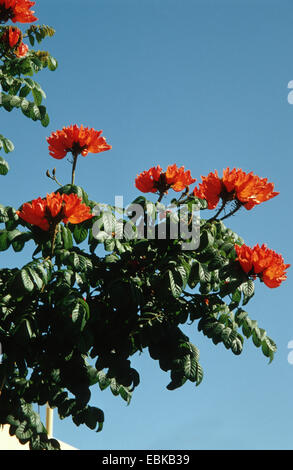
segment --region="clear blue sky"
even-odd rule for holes
[[[265,242],[292,264],[292,202],[293,107],[287,100],[289,81],[293,79],[293,42],[292,27],[293,5],[291,0],[138,0],[37,0],[34,8],[40,24],[49,24],[56,29],[55,37],[42,43],[41,48],[50,50],[60,63],[56,72],[44,71],[37,77],[47,93],[47,106],[52,121],[46,130],[17,111],[1,113],[1,133],[13,140],[17,149],[8,157],[12,168],[7,176],[1,178],[1,203],[15,206],[57,189],[44,173],[56,165],[58,178],[65,184],[70,180],[70,165],[65,160],[55,161],[48,155],[46,137],[53,131],[74,123],[101,129],[114,150],[79,159],[76,183],[84,187],[92,199],[113,204],[115,195],[123,195],[127,204],[139,194],[133,185],[136,174],[157,164],[165,168],[169,164],[185,165],[197,179],[216,169],[240,167],[273,181],[280,196],[249,211],[244,211],[226,222],[250,245]],[[170,378],[146,352],[132,360],[141,375],[141,384],[135,392],[130,407],[108,390],[93,389],[92,403],[105,410],[105,428],[99,435],[84,426],[76,428],[70,418],[60,422],[55,411],[54,435],[80,449],[293,449],[293,366],[288,363],[288,341],[293,340],[292,289],[292,273],[289,269],[288,280],[275,290],[257,283],[256,295],[247,306],[248,311],[277,343],[278,350],[272,364],[246,339],[243,354],[237,358],[221,344],[217,346],[197,331],[196,322],[184,329],[199,349],[205,374],[202,384],[196,388],[190,383],[175,391],[165,390]],[[28,261],[23,254],[1,253],[3,265],[23,264]]]

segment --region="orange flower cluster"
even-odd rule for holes
[[[49,152],[52,157],[56,159],[61,159],[65,157],[68,152],[70,152],[75,155],[87,156],[88,153],[98,153],[103,151],[110,150],[113,146],[108,145],[105,138],[101,137],[102,131],[97,131],[92,128],[90,129],[81,125],[79,128],[76,124],[67,127],[63,127],[63,129],[52,133],[47,139],[49,146]]]
[[[220,198],[224,201],[236,200],[243,205],[248,211],[256,205],[268,200],[279,194],[278,192],[273,191],[274,187],[274,183],[268,183],[267,178],[261,178],[253,174],[252,172],[246,173],[241,169],[232,169],[226,168],[223,172],[223,177],[219,178],[217,171],[209,173],[208,177],[202,177],[202,182],[199,187],[194,189],[194,196],[207,200],[209,209],[214,209],[217,205],[220,199]]]
[[[10,26],[4,33],[1,38],[2,42],[6,43],[8,47],[13,49],[18,44],[17,48],[13,51],[16,56],[20,58],[25,56],[27,54],[29,47],[22,42],[22,34],[19,28]]]
[[[155,193],[157,192],[161,195],[166,194],[170,188],[177,192],[184,190],[188,186],[196,181],[196,180],[191,177],[190,170],[184,172],[184,166],[177,168],[177,164],[173,164],[168,166],[166,172],[162,172],[161,166],[153,167],[147,171],[144,171],[138,175],[135,180],[135,186],[141,191],[145,193],[150,192]]]
[[[273,288],[277,287],[287,278],[285,270],[290,267],[290,264],[285,264],[282,256],[269,248],[264,244],[260,247],[258,244],[252,248],[244,244],[241,246],[235,244],[235,248],[237,255],[237,259],[245,273],[252,275],[258,275],[259,277],[268,287]]]
[[[91,210],[86,204],[82,203],[82,199],[75,194],[70,194],[50,193],[43,199],[39,197],[30,203],[24,203],[20,211],[17,211],[18,216],[27,222],[40,228],[45,231],[49,231],[50,227],[55,226],[62,221],[64,223],[78,224],[93,217]]]
[[[38,19],[33,15],[35,11],[31,11],[30,8],[36,3],[28,0],[0,0],[0,23],[4,23],[10,20],[15,23],[15,22],[26,23],[30,23],[35,21]]]

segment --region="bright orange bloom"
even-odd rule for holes
[[[24,203],[20,211],[17,211],[18,216],[32,225],[35,225],[45,231],[49,231],[50,227],[55,226],[62,221],[64,223],[78,224],[88,219],[92,218],[91,209],[86,204],[82,203],[82,199],[75,194],[69,194],[71,195],[56,193],[47,194],[47,197],[43,199],[39,197],[30,203]]]
[[[22,35],[22,34],[19,28],[10,26],[8,31],[9,39],[9,45],[10,47],[14,47],[17,43]]]
[[[251,172],[247,174],[240,169],[236,171],[235,167],[231,172],[228,167],[223,173],[223,182],[229,194],[234,191],[236,199],[243,203],[244,207],[248,210],[252,209],[256,205],[268,200],[279,194],[279,192],[274,192],[274,183],[267,183],[267,178],[261,178],[255,175]]]
[[[162,171],[162,168],[159,166],[151,168],[147,171],[144,171],[138,175],[137,176],[135,180],[135,185],[140,191],[145,193],[150,192],[154,193],[157,192],[157,185],[160,179]]]
[[[65,224],[67,223],[76,224],[80,223],[93,217],[90,207],[83,203],[81,198],[78,198],[76,194],[71,193],[70,195],[64,194],[63,197],[64,204],[63,209],[64,216],[62,220]]]
[[[220,198],[224,201],[236,200],[248,210],[252,209],[253,207],[278,195],[279,193],[273,191],[274,187],[274,183],[268,183],[267,178],[261,178],[255,175],[251,172],[247,173],[240,169],[232,169],[226,168],[223,172],[223,177],[220,179],[216,170],[215,173],[211,173],[206,177],[202,177],[203,182],[199,184],[199,188],[195,188],[194,193],[195,196],[207,200],[209,209],[214,209],[217,205],[220,199]]]
[[[10,20],[15,23],[15,22],[26,23],[30,23],[35,21],[38,19],[33,14],[35,13],[29,9],[36,3],[28,0],[0,0],[0,23],[5,23]]]
[[[18,57],[23,57],[27,54],[29,47],[22,42],[22,33],[19,28],[10,26],[4,33],[1,38],[1,41],[6,43],[9,48],[14,49],[14,50],[11,51]],[[18,44],[17,48],[14,47]]]
[[[166,172],[162,172],[161,166],[153,167],[147,171],[144,171],[138,175],[135,180],[135,185],[140,191],[145,192],[149,192],[162,194],[166,194],[170,188],[177,192],[184,190],[188,186],[196,181],[196,180],[191,177],[190,170],[184,172],[184,166],[177,168],[177,164],[173,164],[168,166]]]
[[[239,245],[235,245],[235,249],[237,254],[237,260],[240,264],[245,273],[249,273],[251,271],[253,267],[252,256],[252,249],[248,246],[244,244],[240,247]]]
[[[166,180],[167,184],[171,186],[174,191],[179,192],[183,190],[188,186],[196,181],[196,179],[192,179],[191,175],[190,170],[184,171],[184,166],[183,166],[179,168],[178,169],[176,164],[172,164],[174,165],[169,165],[166,171]]]
[[[258,275],[261,280],[269,287],[272,288],[278,287],[287,277],[285,272],[290,266],[290,264],[285,264],[282,256],[269,248],[264,244],[260,247],[257,243],[256,247],[251,248],[244,244],[241,246],[235,245],[237,256],[236,260],[239,262],[243,270],[248,274],[253,276]]]
[[[23,43],[20,43],[20,44],[17,49],[16,48],[15,54],[18,58],[25,57],[29,49],[27,45]]]
[[[218,175],[217,171],[214,173],[210,172],[207,177],[202,177],[202,183],[199,184],[199,188],[195,188],[193,192],[195,196],[201,199],[206,199],[208,203],[208,209],[214,209],[217,205],[219,201],[222,190],[222,182]]]
[[[17,211],[18,216],[30,224],[35,225],[39,227],[43,230],[49,230],[50,225],[48,219],[45,217],[46,201],[39,197],[30,203],[24,203],[20,211]]]
[[[52,133],[47,139],[49,146],[49,152],[52,157],[58,159],[64,158],[68,152],[70,152],[75,155],[87,156],[88,153],[98,153],[103,151],[110,150],[113,146],[108,145],[105,138],[101,137],[102,131],[97,131],[92,128],[84,128],[82,124],[79,128],[77,125],[72,125]]]

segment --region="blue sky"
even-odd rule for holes
[[[1,203],[17,207],[26,201],[57,189],[45,175],[47,168],[57,167],[57,178],[65,184],[71,179],[69,162],[53,160],[48,154],[46,138],[52,131],[76,123],[102,130],[113,150],[78,160],[76,183],[83,186],[93,200],[114,204],[114,195],[123,195],[126,204],[139,195],[133,184],[136,174],[159,163],[163,168],[170,164],[184,165],[198,181],[211,170],[238,167],[273,181],[280,195],[250,211],[243,211],[227,221],[227,225],[241,235],[247,244],[265,243],[292,264],[292,222],[290,205],[292,197],[293,106],[287,102],[288,82],[293,79],[292,1],[271,0],[107,0],[38,0],[34,8],[40,24],[48,24],[56,29],[56,36],[42,43],[41,48],[49,50],[60,64],[56,72],[44,71],[36,77],[47,93],[46,105],[52,122],[46,130],[17,112],[2,112],[1,133],[14,141],[16,151],[8,156],[11,169],[7,176],[1,178]],[[241,356],[236,357],[222,345],[217,346],[197,331],[196,323],[183,329],[200,350],[205,376],[199,388],[190,383],[172,392],[165,389],[170,379],[146,353],[133,358],[133,366],[140,372],[141,382],[129,406],[106,390],[93,389],[92,403],[104,409],[106,418],[103,432],[98,434],[84,427],[76,428],[70,419],[59,421],[55,411],[54,436],[80,449],[293,449],[293,366],[288,363],[288,342],[293,339],[293,320],[291,303],[292,277],[290,269],[287,280],[278,289],[270,289],[257,282],[256,294],[247,307],[249,313],[277,344],[278,348],[273,364],[247,339]],[[28,261],[25,255],[1,252],[3,265],[21,265]]]

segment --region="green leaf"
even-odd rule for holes
[[[171,290],[174,297],[179,297],[182,291],[182,280],[180,276],[174,271],[169,270],[168,272],[169,276]]]
[[[91,386],[97,384],[95,383],[99,383],[99,374],[96,368],[88,365],[87,368],[87,373],[89,381],[89,385]]]
[[[232,301],[238,304],[240,303],[241,299],[241,290],[242,289],[238,288],[233,292],[232,297]]]
[[[208,268],[209,267],[204,264],[199,264],[199,279],[201,283],[209,283],[211,280],[211,273]]]
[[[88,233],[88,229],[86,228],[81,224],[77,224],[74,228],[73,235],[75,242],[78,244],[82,243],[87,237]]]
[[[65,250],[69,250],[73,245],[72,235],[70,229],[63,225],[61,225],[61,235],[63,243],[63,246]]]
[[[120,396],[127,402],[128,405],[130,403],[132,396],[131,392],[126,387],[122,386],[121,385],[119,392]]]
[[[16,96],[10,96],[10,105],[13,107],[19,108],[21,105],[22,99],[18,96],[14,95]]]
[[[69,261],[71,266],[73,267],[77,270],[79,269],[80,265],[80,259],[78,255],[76,254],[78,253],[72,253],[69,257],[68,261]]]
[[[5,175],[7,174],[9,170],[9,166],[7,161],[1,157],[0,158],[0,175]]]
[[[30,103],[28,110],[29,110],[29,117],[34,120],[40,120],[42,119],[40,109],[38,106],[33,103]]]
[[[241,326],[246,318],[247,318],[248,314],[247,312],[241,309],[238,309],[235,315],[235,320],[239,327],[240,326]]]
[[[79,327],[82,332],[89,318],[89,308],[87,303],[82,299],[77,299],[77,301],[72,311],[72,322],[74,323],[78,323]]]
[[[48,58],[48,66],[49,70],[54,71],[55,71],[58,66],[58,62],[57,61],[54,57],[50,56]]]
[[[99,386],[102,391],[108,387],[109,386],[111,381],[103,371],[99,371],[98,374]]]
[[[27,112],[29,108],[30,102],[24,98],[23,98],[21,102],[21,109],[23,113],[26,113]]]
[[[184,365],[184,369],[185,377],[190,380],[192,381],[196,381],[197,363],[196,359],[192,356],[188,354],[188,355],[185,356]]]
[[[19,92],[19,96],[22,98],[24,98],[30,93],[31,89],[31,87],[27,85],[24,85]]]
[[[0,230],[0,251],[4,251],[7,250],[10,244],[9,242],[8,235],[9,232],[6,230]]]
[[[262,342],[262,351],[264,355],[270,359],[269,363],[271,363],[274,357],[274,353],[275,353],[277,349],[276,345],[272,339],[266,336],[264,340]]]
[[[40,276],[44,284],[47,284],[49,281],[51,277],[51,266],[49,262],[42,262],[34,265],[34,269]]]
[[[22,232],[20,235],[13,239],[12,244],[12,246],[15,252],[18,252],[22,250],[24,246],[26,241],[30,240],[32,238],[32,234],[28,232]]]
[[[104,242],[104,246],[106,251],[110,252],[114,250],[115,248],[115,239],[106,239]]]
[[[95,429],[97,425],[98,422],[99,424],[97,432],[102,430],[104,419],[104,414],[102,410],[96,407],[94,407],[88,406],[87,411],[86,409],[85,424],[91,429]]]
[[[14,416],[10,414],[11,415],[8,415],[6,419],[8,424],[11,424],[9,425],[17,427],[21,424],[20,423],[19,419]]]
[[[40,290],[41,290],[43,286],[43,282],[41,278],[37,272],[29,266],[26,268],[30,275],[36,287]]]
[[[241,335],[237,334],[235,338],[234,336],[231,340],[231,344],[230,346],[232,350],[232,351],[235,355],[239,355],[242,351],[243,345],[243,339]]]
[[[118,384],[115,378],[112,378],[110,381],[110,386],[111,392],[112,392],[114,396],[118,396],[119,395],[120,385],[121,384]]]
[[[253,296],[254,294],[255,289],[255,285],[253,280],[250,279],[241,285],[241,289],[243,293],[243,305],[246,305]]]
[[[22,232],[17,229],[13,229],[15,230],[8,231],[8,239],[11,243],[15,238],[18,238],[21,234],[22,236]]]
[[[203,251],[214,244],[214,238],[211,233],[207,230],[203,230],[200,236],[200,244],[198,250],[199,252]]]
[[[35,40],[32,34],[30,33],[28,33],[28,38],[31,46],[34,47],[35,41]]]
[[[208,265],[208,269],[211,271],[216,270],[221,268],[226,264],[226,260],[219,255],[215,255],[209,263]]]
[[[40,106],[42,102],[43,97],[41,92],[35,88],[32,89],[32,93],[34,100],[35,104],[38,106]]]
[[[41,123],[43,127],[47,127],[49,125],[50,121],[50,119],[48,113],[45,113],[44,117],[41,119]]]
[[[11,140],[10,140],[6,138],[1,135],[0,138],[0,143],[3,148],[5,152],[5,153],[9,153],[13,151],[14,151],[14,145]]]
[[[24,287],[28,292],[32,292],[34,289],[34,284],[31,279],[29,273],[27,269],[23,268],[20,272],[22,283]]]
[[[33,433],[31,429],[27,429],[27,425],[28,425],[27,421],[25,421],[19,425],[17,429],[15,434],[18,439],[23,441],[24,440],[28,440],[31,436],[32,438]]]

